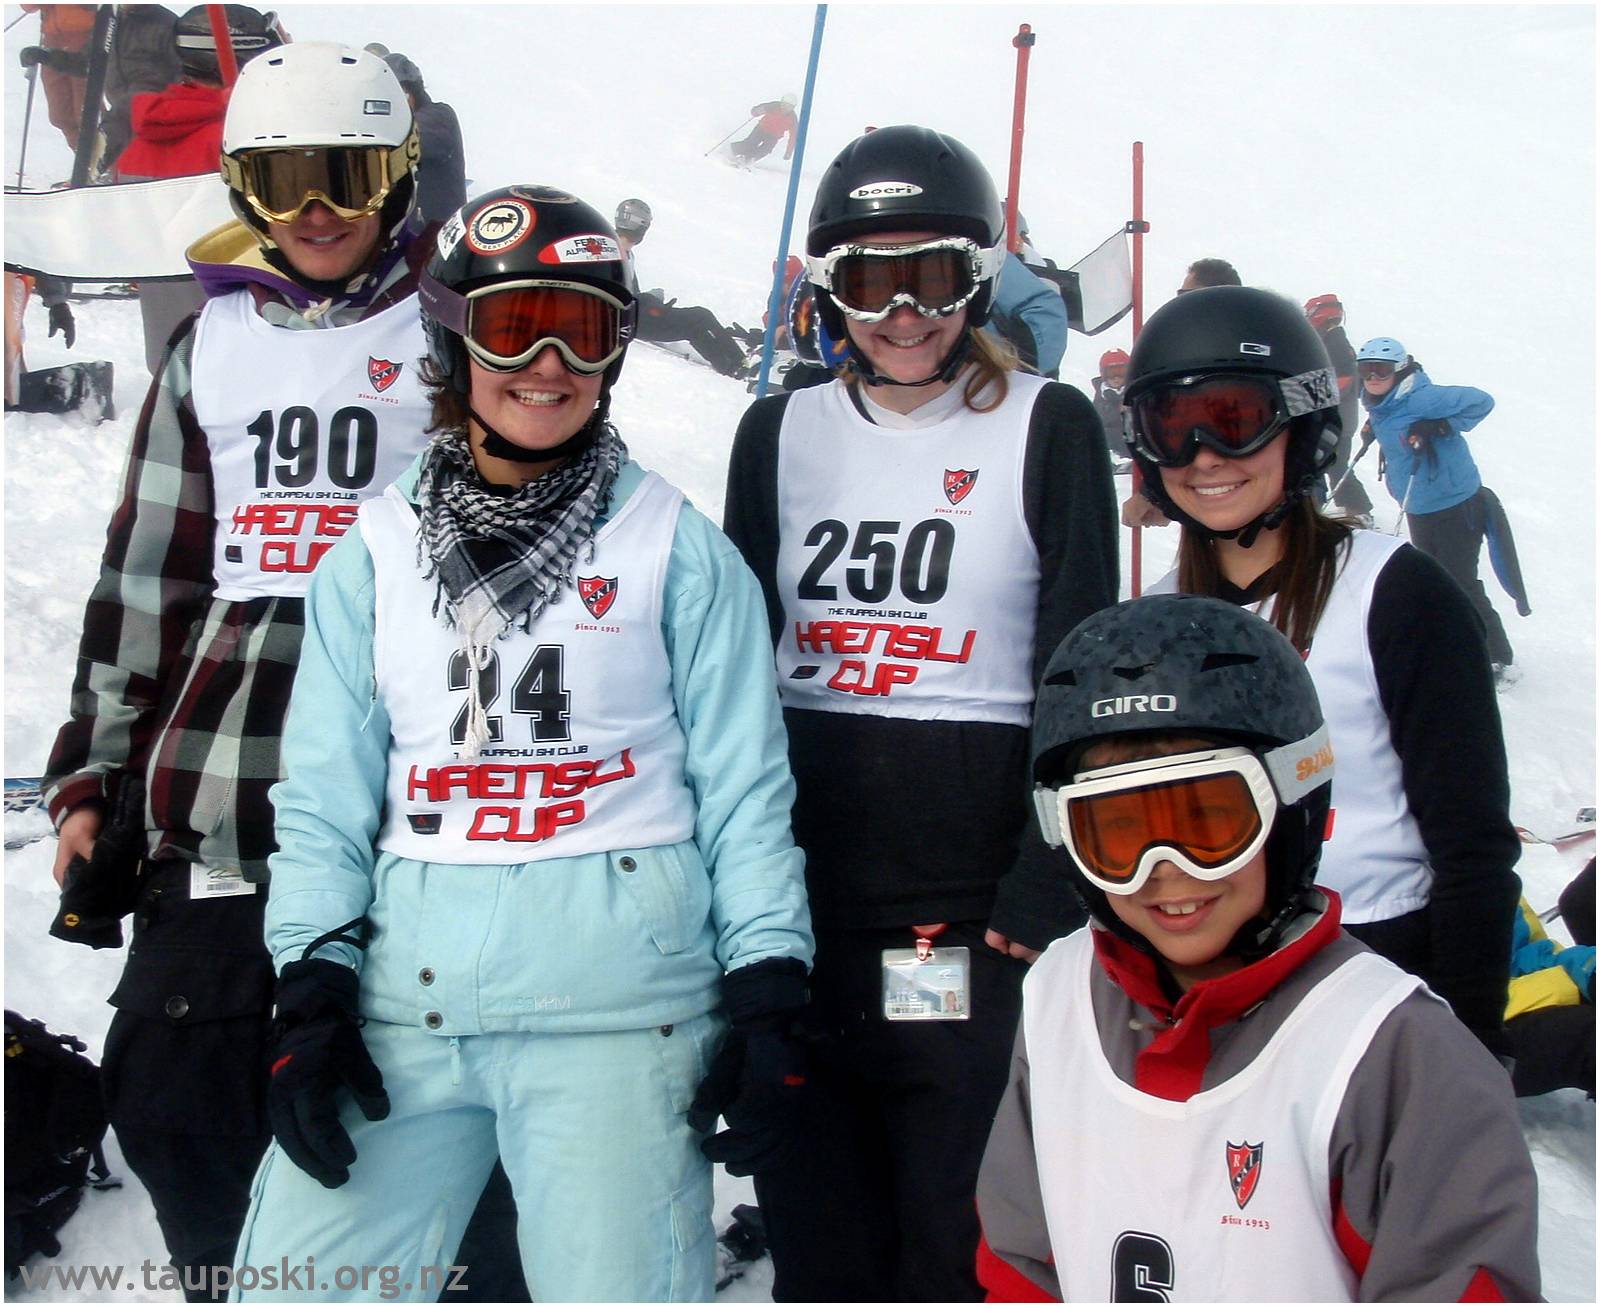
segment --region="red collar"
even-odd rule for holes
[[[1156,957],[1097,927],[1091,932],[1098,962],[1112,980],[1134,1002],[1148,1010],[1167,1027],[1136,1058],[1135,1087],[1160,1097],[1182,1102],[1199,1091],[1210,1050],[1210,1030],[1237,1019],[1268,996],[1283,980],[1338,936],[1340,928],[1340,904],[1336,892],[1317,887],[1328,903],[1305,928],[1269,955],[1224,976],[1196,983],[1173,1003],[1162,988]]]

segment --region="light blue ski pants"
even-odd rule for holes
[[[494,1033],[445,1038],[414,1027],[368,1021],[362,1032],[391,1100],[390,1117],[370,1123],[350,1101],[340,1115],[358,1153],[347,1184],[330,1191],[300,1170],[274,1143],[262,1161],[237,1254],[233,1301],[436,1301],[451,1278],[448,1269],[497,1154],[516,1194],[520,1255],[533,1296],[540,1301],[710,1301],[713,1291],[712,1170],[684,1116],[721,1032],[721,1018],[707,1015],[668,1028],[575,1034]]]

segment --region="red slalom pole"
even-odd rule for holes
[[[1021,246],[1018,219],[1020,176],[1025,117],[1027,78],[1030,52],[1037,39],[1029,24],[1021,24],[1012,44],[1018,50],[1012,131],[1012,145],[1005,215],[1008,251],[1020,254]]]
[[[1143,238],[1149,227],[1143,215],[1143,142],[1137,141],[1132,144],[1132,218],[1127,228],[1132,234],[1132,328],[1135,342],[1143,326]],[[1131,528],[1131,595],[1138,598],[1142,592],[1142,528],[1137,525]],[[1132,491],[1136,496],[1143,484],[1139,467],[1135,464],[1132,471]]]
[[[238,77],[238,66],[231,40],[231,33],[226,13],[226,6],[219,4],[207,4],[206,8],[217,51],[220,77],[224,87],[231,87]]]

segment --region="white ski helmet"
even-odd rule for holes
[[[222,152],[231,155],[245,150],[308,147],[404,146],[413,132],[412,114],[398,79],[383,59],[365,50],[328,42],[295,42],[258,57],[243,68],[232,91],[224,122]]]
[[[1401,342],[1394,338],[1386,337],[1375,337],[1364,343],[1357,352],[1357,361],[1375,361],[1392,363],[1398,368],[1404,365],[1408,357],[1405,349]]]

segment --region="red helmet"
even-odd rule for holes
[[[1099,369],[1103,375],[1108,368],[1115,366],[1126,367],[1130,360],[1129,354],[1121,349],[1111,349],[1102,354],[1099,361]]]
[[[1344,308],[1335,294],[1329,293],[1314,297],[1306,302],[1304,309],[1306,317],[1320,333],[1342,324],[1344,317]]]

